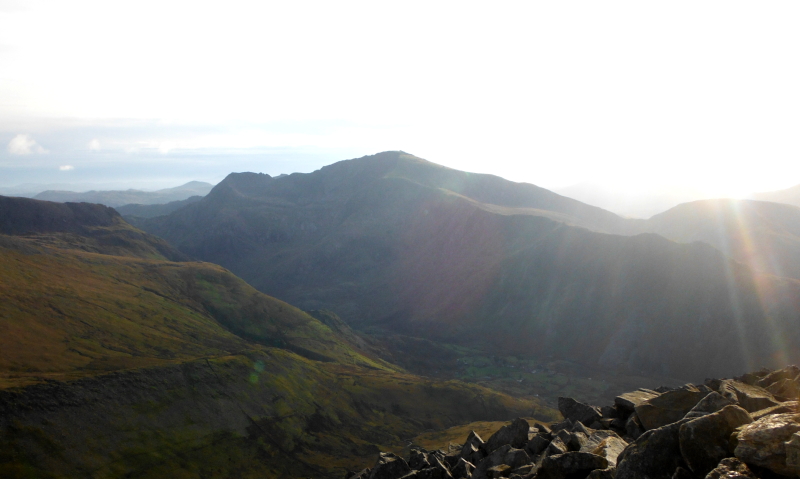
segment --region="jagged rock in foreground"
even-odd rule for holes
[[[707,379],[703,385],[688,384],[680,388],[642,389],[617,396],[613,406],[599,407],[581,403],[571,398],[559,398],[559,407],[565,420],[550,426],[529,423],[521,417],[503,427],[484,442],[473,430],[464,443],[452,452],[412,450],[408,463],[411,471],[399,467],[393,475],[385,473],[389,459],[407,465],[401,458],[383,453],[371,472],[351,473],[347,477],[378,479],[424,478],[483,479],[503,478],[514,479],[777,479],[800,476],[800,415],[796,391],[800,391],[800,368],[790,366],[776,371],[762,370],[731,379]]]

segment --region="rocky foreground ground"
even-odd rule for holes
[[[800,477],[800,416],[797,399],[800,394],[800,367],[789,366],[779,370],[762,370],[732,379],[707,379],[703,385],[688,384],[679,388],[642,389],[617,396],[612,406],[597,407],[581,403],[571,398],[559,398],[559,409],[564,417],[563,421],[549,426],[518,419],[503,427],[485,441],[473,431],[462,446],[449,451],[413,449],[407,460],[390,453],[382,453],[373,468],[346,475],[346,479],[482,479],[495,478],[524,479],[670,479],[771,478]]]

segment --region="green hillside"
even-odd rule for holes
[[[402,449],[406,440],[428,429],[440,429],[476,420],[501,420],[521,415],[554,418],[555,412],[530,399],[516,399],[479,386],[420,378],[378,358],[344,323],[328,313],[316,312],[321,321],[284,302],[262,294],[221,267],[209,263],[164,261],[138,255],[156,240],[111,216],[113,226],[89,226],[77,218],[68,232],[54,232],[52,228],[23,228],[25,234],[0,235],[0,477],[341,477],[346,469],[370,466],[380,449]],[[104,242],[80,234],[80,228],[108,228]],[[141,235],[139,244],[110,241],[116,232],[127,238],[131,232]],[[25,203],[34,217],[50,210],[50,203]],[[91,216],[105,211],[97,205],[80,207]]]

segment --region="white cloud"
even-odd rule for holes
[[[61,171],[69,171],[74,170],[74,166],[70,165],[63,165],[59,167],[60,172]]]
[[[22,134],[18,134],[8,143],[8,150],[11,155],[23,155],[48,153],[48,151],[41,146],[28,135]]]
[[[92,139],[88,144],[88,148],[93,151],[99,151],[101,148],[100,143],[98,139]]]

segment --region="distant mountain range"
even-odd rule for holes
[[[423,430],[444,428],[478,420],[501,420],[531,413],[552,421],[557,415],[536,400],[513,398],[476,385],[418,377],[380,359],[369,344],[332,313],[316,311],[308,314],[287,303],[262,294],[217,264],[183,261],[187,258],[160,239],[129,226],[113,208],[88,203],[55,203],[23,198],[0,197],[0,477],[304,477],[341,478],[347,469],[360,469],[374,462],[378,446],[398,450]]]
[[[650,221],[627,219],[529,184],[513,183],[494,176],[467,173],[445,168],[402,152],[387,153],[336,163],[309,174],[294,174],[278,178],[252,173],[231,174],[200,201],[139,225],[164,238],[187,255],[223,265],[261,290],[307,309],[330,309],[361,329],[379,328],[457,344],[482,346],[496,353],[557,357],[632,371],[689,378],[726,374],[752,368],[753,363],[778,365],[787,358],[800,360],[800,324],[797,307],[799,282],[754,271],[755,257],[732,240],[745,231],[713,215],[739,203],[718,203],[719,208],[702,208],[702,203],[671,211]],[[754,203],[743,203],[753,226],[768,224],[770,229],[750,245],[763,249],[772,248],[780,261],[794,261],[795,240],[784,242],[798,211]],[[706,212],[701,228],[687,234],[699,211]]]
[[[756,193],[752,195],[752,199],[763,201],[767,201],[787,204],[800,207],[800,184],[786,189],[770,192],[766,192]]]
[[[180,186],[153,191],[144,191],[132,189],[121,191],[96,191],[80,192],[49,190],[35,195],[35,199],[58,202],[81,202],[96,203],[114,207],[132,204],[150,205],[155,204],[163,204],[175,201],[181,201],[193,196],[205,196],[214,186],[210,184],[198,181],[193,181]]]

